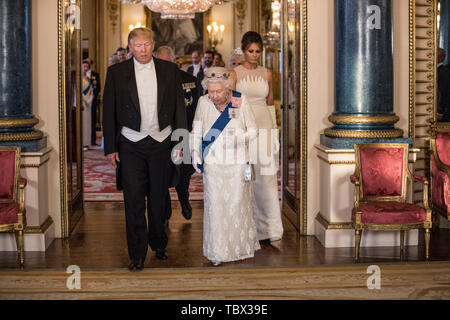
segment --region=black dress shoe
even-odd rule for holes
[[[156,257],[159,259],[164,260],[168,259],[168,255],[167,254],[166,249],[157,249],[156,252]]]
[[[143,270],[144,268],[144,259],[139,259],[136,265],[135,266],[136,270],[139,271]]]
[[[192,216],[192,208],[189,203],[188,201],[181,203],[182,210],[182,214],[183,216],[186,220],[190,220]]]
[[[131,261],[128,267],[130,271],[134,272],[135,271],[139,271],[144,269],[144,259],[140,258],[141,259],[131,259]]]
[[[129,270],[132,271],[132,272],[136,270],[136,265],[134,261],[131,261],[128,267]]]

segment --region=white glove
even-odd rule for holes
[[[279,134],[279,130],[277,129],[272,129],[271,132],[271,146],[272,154],[278,154],[280,150]]]
[[[277,129],[278,129],[277,119],[276,114],[276,110],[275,105],[269,105],[268,108],[269,108],[269,112],[271,116],[272,120],[272,128]]]
[[[272,120],[272,129],[275,129],[276,129],[276,135],[274,131],[275,130],[271,130],[274,132],[272,133],[271,134],[271,146],[272,154],[276,154],[280,151],[279,133],[276,115],[276,110],[275,105],[269,105],[268,108],[269,108],[269,112],[271,116]]]
[[[198,152],[197,151],[193,151],[192,154],[192,164],[196,172],[201,173],[201,170],[197,166],[202,164],[202,160]]]

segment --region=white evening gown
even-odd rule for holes
[[[266,134],[265,132],[270,132],[273,126],[272,117],[266,103],[266,99],[269,93],[269,87],[267,77],[267,69],[263,67],[259,66],[255,69],[248,69],[241,65],[235,68],[237,77],[236,90],[246,96],[253,112],[258,130],[258,155],[256,158],[256,146],[252,156],[253,161],[257,159],[255,167],[256,179],[253,184],[254,202],[254,219],[256,224],[258,235],[258,240],[270,239],[272,242],[281,239],[283,234],[283,228],[279,201],[276,162],[277,155],[271,154],[271,150],[270,133]],[[261,146],[264,146],[267,151],[264,157],[261,157]]]
[[[230,121],[223,132],[212,145],[203,162],[204,170],[203,176],[204,192],[204,216],[203,239],[203,255],[211,261],[223,262],[234,261],[253,257],[255,251],[261,248],[256,233],[256,227],[253,219],[252,198],[252,182],[244,182],[244,175],[245,164],[248,157],[247,151],[248,147],[244,137],[248,139],[256,139],[256,129],[253,115],[246,100],[243,96],[241,107],[237,109],[237,117]],[[199,99],[193,124],[192,139],[193,152],[201,153],[201,141],[216,120],[221,115],[209,98],[205,95]],[[245,156],[236,161],[236,155]],[[228,158],[224,159],[224,153]]]
[[[92,113],[91,109],[94,95],[93,94],[93,89],[92,85],[86,94],[83,93],[85,89],[89,86],[89,81],[86,77],[82,77],[82,103],[83,109],[82,113],[83,129],[83,146],[87,146],[91,145],[91,137],[92,123],[91,125],[92,117]]]

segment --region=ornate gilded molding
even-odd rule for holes
[[[119,15],[120,8],[120,4],[118,0],[108,0],[108,6],[109,18],[111,22],[112,28],[113,33],[115,33],[117,24],[117,22]]]
[[[319,155],[318,154],[318,158],[327,163],[333,165],[350,165],[355,164],[355,161],[353,160],[329,160]]]
[[[300,15],[302,23],[302,29],[301,38],[303,44],[301,50],[301,72],[302,72],[300,80],[302,84],[301,101],[302,103],[300,119],[301,125],[300,131],[301,151],[301,164],[300,168],[301,176],[301,204],[300,221],[302,221],[301,234],[306,235],[307,233],[307,186],[308,188],[307,180],[308,154],[308,111],[308,55],[308,1],[306,0],[302,0],[302,11]]]
[[[47,159],[40,163],[23,164],[20,165],[21,168],[38,168],[45,164],[46,163],[50,160],[48,157]]]
[[[351,222],[329,222],[322,216],[320,212],[319,212],[316,217],[316,221],[322,225],[326,230],[340,230],[353,229],[353,223]]]
[[[65,112],[66,108],[65,95],[65,88],[66,84],[65,75],[65,49],[64,44],[65,38],[64,34],[65,26],[65,0],[58,0],[58,91],[59,137],[59,167],[60,183],[61,227],[61,237],[66,239],[69,235],[68,218],[68,197],[67,174],[67,170],[66,125],[66,117]]]
[[[46,220],[39,226],[27,226],[24,231],[24,232],[28,234],[40,234],[45,233],[48,229],[53,223],[53,221],[51,217],[49,215]]]
[[[27,119],[4,119],[0,120],[0,128],[3,127],[19,127],[28,126],[32,127],[33,126],[39,122],[39,120],[35,118],[31,118]]]
[[[239,30],[241,34],[243,31],[243,25],[246,15],[247,5],[247,1],[245,0],[238,0],[236,1],[235,2],[235,14],[238,19]]]
[[[340,138],[399,138],[403,136],[403,130],[399,129],[388,130],[368,131],[364,131],[342,130],[338,130],[327,128],[324,132],[326,136]]]
[[[395,123],[399,121],[401,119],[397,116],[372,116],[374,117],[366,116],[342,116],[330,115],[328,118],[329,121],[333,123],[388,123]]]
[[[43,136],[43,132],[39,131],[32,131],[34,132],[24,133],[18,133],[0,134],[0,141],[4,142],[7,141],[29,141],[38,140],[42,138]]]
[[[437,96],[437,74],[436,70],[437,60],[438,35],[437,28],[437,0],[409,0],[410,20],[409,39],[410,45],[410,86],[409,135],[413,140],[413,145],[421,150],[414,168],[416,170],[431,180],[430,167],[430,138],[431,134],[430,125],[435,120]],[[413,189],[415,190],[413,201],[422,201],[422,188],[419,189],[419,184],[414,183]]]

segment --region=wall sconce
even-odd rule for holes
[[[209,45],[213,51],[216,51],[216,47],[223,42],[223,33],[225,28],[224,25],[217,25],[217,23],[213,21],[212,24],[207,26]]]
[[[136,28],[145,28],[145,25],[141,25],[141,23],[139,21],[135,24],[137,25],[130,24],[129,26],[129,30],[131,31]]]

